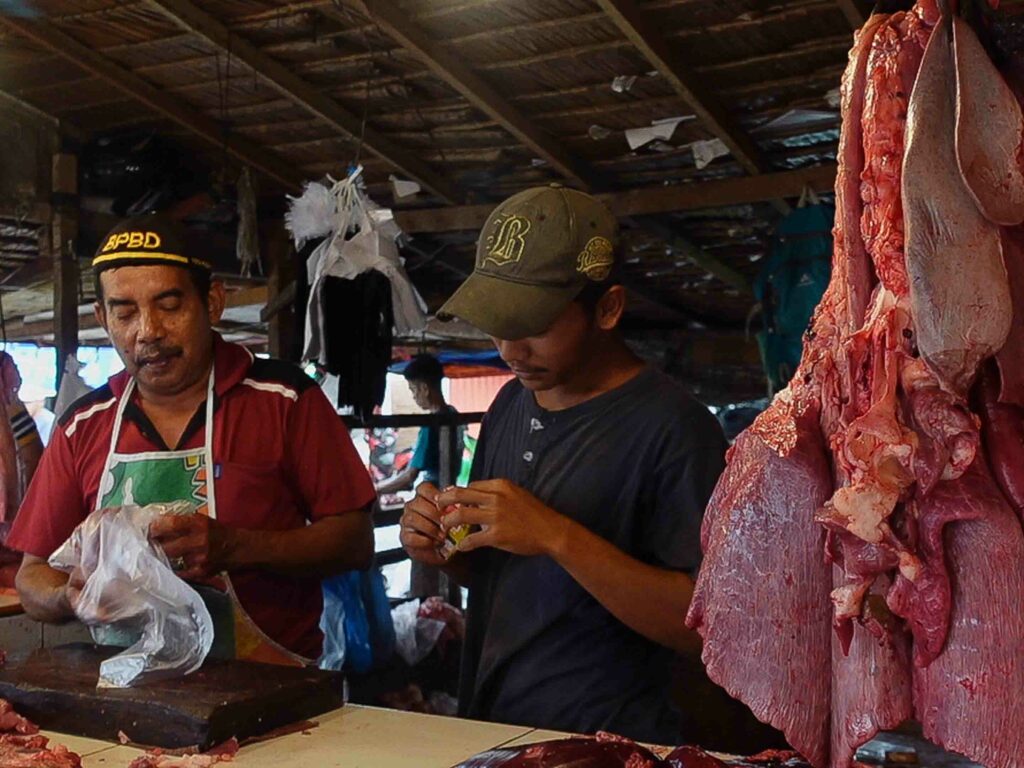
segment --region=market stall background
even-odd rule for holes
[[[58,370],[68,354],[77,354],[92,385],[117,366],[92,315],[89,258],[103,234],[120,216],[157,208],[205,232],[203,256],[212,260],[231,293],[220,331],[258,352],[298,359],[302,265],[282,226],[286,196],[327,174],[338,180],[360,165],[370,198],[395,210],[408,272],[432,313],[471,270],[477,233],[496,201],[537,183],[558,182],[604,195],[623,226],[628,338],[643,355],[686,382],[703,401],[742,422],[762,405],[768,388],[757,341],[756,285],[783,217],[808,199],[831,203],[839,128],[839,81],[854,34],[872,8],[860,0],[351,0],[307,0],[285,3],[251,0],[0,0],[0,144],[0,291],[0,340],[32,370]],[[246,169],[254,175],[258,197],[260,260],[249,273],[235,258],[239,178]],[[463,326],[430,322],[424,334],[398,339],[399,358],[422,350],[487,350],[489,341]],[[1020,30],[1024,0],[1011,0],[990,11],[998,47]],[[25,627],[23,649],[78,639],[60,629]],[[495,376],[466,394],[462,410],[481,410],[500,382]],[[447,384],[453,402],[462,378]],[[881,2],[889,11],[910,3]]]
[[[287,291],[293,272],[278,224],[285,194],[326,173],[340,179],[354,162],[362,163],[371,198],[394,209],[409,241],[403,252],[412,279],[434,310],[471,268],[476,232],[492,203],[533,184],[556,181],[602,193],[625,192],[613,204],[626,232],[626,280],[633,293],[629,332],[641,349],[687,379],[708,403],[723,404],[761,397],[766,391],[756,346],[745,325],[754,301],[752,288],[776,223],[807,189],[831,193],[838,128],[838,82],[853,33],[870,8],[853,0],[693,2],[442,0],[438,2],[188,2],[184,0],[42,2],[7,2],[0,21],[0,129],[20,150],[0,160],[0,263],[7,337],[68,344],[76,321],[81,344],[103,341],[87,311],[71,312],[91,299],[90,281],[51,267],[56,248],[73,229],[74,254],[83,261],[118,213],[154,204],[208,230],[210,248],[234,289],[223,329],[233,337],[263,348],[289,320],[278,313],[268,326],[259,310]],[[243,279],[233,258],[236,179],[245,165],[255,171],[263,228],[262,273]],[[61,303],[54,337],[53,287],[75,298]]]

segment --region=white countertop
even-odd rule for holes
[[[243,747],[230,765],[245,768],[447,768],[481,751],[511,743],[519,744],[561,738],[566,734],[523,727],[511,726],[352,705],[313,719],[319,726],[306,733],[295,733]],[[131,761],[143,753],[141,749],[44,731],[46,736],[80,754],[83,759],[83,768],[127,768]]]

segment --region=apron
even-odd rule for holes
[[[215,485],[216,467],[213,458],[214,402],[214,374],[211,369],[206,402],[205,440],[202,448],[172,451],[159,451],[130,454],[118,453],[117,446],[125,410],[134,391],[135,381],[130,379],[118,404],[108,453],[97,494],[96,510],[132,504],[141,506],[182,500],[195,504],[197,513],[217,520]],[[314,662],[288,650],[267,636],[254,622],[239,602],[229,575],[225,571],[208,584],[191,584],[205,601],[214,623],[215,637],[211,656],[294,666],[305,666]],[[94,629],[94,639],[100,644],[129,645],[137,639],[107,627]]]

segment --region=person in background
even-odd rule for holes
[[[6,352],[0,352],[0,397],[7,412],[7,418],[2,424],[0,435],[0,584],[5,587],[12,586],[8,568],[20,559],[19,554],[6,546],[8,535],[15,519],[29,482],[39,463],[43,448],[40,437],[35,425],[18,396],[22,383],[19,371],[11,356]]]
[[[411,489],[415,486],[418,477],[423,474],[423,481],[437,485],[440,481],[441,452],[440,447],[441,432],[437,427],[428,426],[420,428],[412,459],[407,466],[397,474],[375,486],[378,494],[383,495]],[[443,367],[437,358],[423,353],[411,359],[404,371],[404,376],[417,406],[429,414],[456,413],[456,409],[447,403],[442,391]],[[463,451],[462,430],[457,428],[456,444],[451,459],[451,472],[449,476],[452,483],[457,478]]]
[[[18,503],[20,503],[37,468],[43,451],[43,442],[35,421],[19,397],[19,391],[22,386],[22,378],[15,362],[9,353],[0,351],[0,387],[17,448],[18,470]]]
[[[700,640],[683,626],[701,559],[700,530],[705,506],[724,465],[725,439],[715,417],[677,382],[637,358],[619,332],[627,295],[616,277],[617,221],[606,205],[588,195],[555,185],[526,190],[496,207],[479,237],[475,271],[437,315],[460,317],[488,334],[516,378],[502,389],[484,417],[469,486],[444,491],[424,482],[401,518],[401,542],[410,556],[423,564],[441,566],[470,591],[459,700],[461,716],[580,733],[605,730],[650,743],[677,743],[682,716],[672,703],[670,685],[675,653],[693,653]],[[448,561],[438,551],[452,527],[475,526]]]

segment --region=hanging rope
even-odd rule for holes
[[[215,56],[221,131],[222,135],[221,150],[221,179],[225,184],[227,179],[229,132],[229,124],[227,116],[227,107],[230,85],[233,43],[233,35],[229,29],[226,51],[224,74],[221,73],[221,59],[219,51]]]
[[[363,108],[359,135],[353,138],[355,143],[352,162],[348,165],[350,174],[352,168],[359,166],[364,142],[366,126],[368,122],[370,81],[376,55],[369,37],[363,28],[362,33],[363,40],[369,59],[369,66],[366,71],[363,86],[364,93],[363,98]],[[332,0],[333,6],[349,20],[354,26],[358,26],[350,9],[337,0]]]

